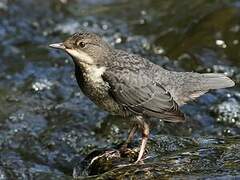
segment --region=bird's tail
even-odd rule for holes
[[[193,100],[202,95],[210,90],[224,88],[231,87],[235,85],[234,80],[233,82],[230,78],[223,74],[217,73],[206,73],[202,74],[196,73],[178,73],[180,76],[179,81],[181,82],[182,86],[177,91],[177,95],[175,96],[176,100],[180,105],[184,104],[188,101],[189,101]]]
[[[202,90],[206,90],[217,89],[231,87],[235,85],[234,81],[232,80],[228,77],[223,74],[217,73],[204,73],[206,74],[201,74],[200,82],[202,89]]]

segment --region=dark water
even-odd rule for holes
[[[35,0],[0,0],[0,7],[0,179],[71,179],[73,172],[75,177],[94,179],[98,177],[103,179],[132,178],[138,179],[163,177],[173,179],[222,178],[229,179],[240,178],[240,93],[239,89],[240,75],[240,0],[187,0],[183,1],[175,0],[164,1],[150,0],[137,1],[123,0],[58,0],[45,1]],[[164,123],[158,120],[151,120],[152,129],[145,164],[139,165],[126,165],[136,156],[140,136],[130,145],[131,151],[121,158],[118,149],[126,138],[129,124],[118,117],[110,116],[102,111],[91,102],[80,92],[74,77],[73,65],[69,57],[62,53],[48,48],[48,44],[60,41],[71,34],[82,29],[93,31],[103,35],[106,40],[116,47],[128,50],[146,57],[168,69],[182,71],[215,72],[225,73],[234,80],[237,84],[234,88],[212,91],[186,106],[183,111],[189,116],[189,122],[185,124],[178,124]]]

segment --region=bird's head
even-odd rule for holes
[[[87,32],[79,32],[81,33],[76,33],[71,36],[62,43],[49,44],[50,47],[58,49],[61,49],[68,53],[73,59],[75,63],[76,64],[81,65],[85,64],[90,65],[104,65],[107,60],[111,54],[111,48],[101,37],[96,34]]]

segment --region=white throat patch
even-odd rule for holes
[[[67,52],[75,58],[78,59],[82,60],[81,63],[83,67],[86,72],[88,79],[95,83],[104,83],[103,78],[102,80],[102,75],[105,71],[106,69],[107,68],[103,66],[101,67],[96,67],[98,66],[94,65],[94,61],[87,53],[80,51],[73,50],[69,49],[66,49]]]
[[[103,82],[102,76],[106,69],[106,67],[98,67],[94,65],[90,65],[86,67],[86,70],[89,75],[89,77],[93,82],[97,82],[99,83]]]
[[[67,52],[75,58],[78,59],[82,60],[87,63],[89,64],[93,64],[94,62],[94,60],[86,53],[82,51],[79,51],[70,49],[66,49]]]

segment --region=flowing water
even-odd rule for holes
[[[74,176],[80,179],[131,179],[156,179],[160,177],[174,179],[220,178],[227,179],[240,178],[240,93],[239,89],[240,75],[240,0],[167,0],[144,0],[140,1],[120,0],[52,0],[47,1],[35,0],[0,0],[0,137],[0,179],[70,179]],[[151,134],[144,163],[136,165],[130,164],[136,156],[140,140],[140,133],[130,145],[129,152],[124,155],[120,154],[119,148],[126,138],[129,124],[119,117],[111,116],[101,110],[82,94],[77,85],[74,75],[74,68],[71,59],[63,53],[49,48],[48,44],[61,41],[73,33],[82,30],[87,30],[99,33],[113,46],[139,54],[168,69],[180,71],[213,72],[225,73],[236,82],[236,87],[212,91],[183,107],[183,111],[188,115],[188,122],[184,124],[165,123],[155,119],[151,120]]]

